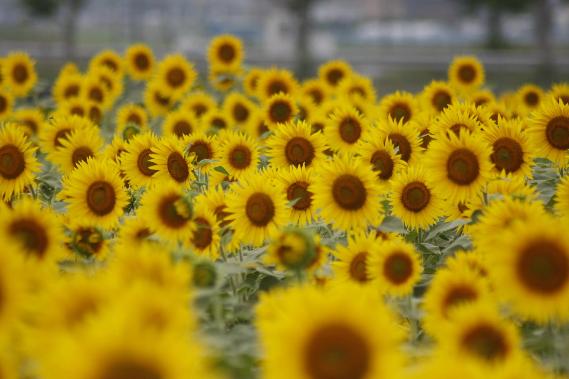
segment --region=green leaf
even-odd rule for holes
[[[226,169],[222,166],[216,166],[214,169],[214,170],[226,175],[230,175],[229,174]]]

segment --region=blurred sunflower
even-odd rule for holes
[[[147,44],[137,43],[129,46],[125,52],[124,62],[127,71],[131,78],[138,81],[143,80],[147,80],[151,78],[154,72],[155,66],[155,59],[153,51]]]
[[[214,213],[204,204],[198,204],[195,209],[194,216],[192,220],[194,224],[193,232],[190,238],[185,243],[189,245],[194,253],[201,256],[206,256],[215,261],[220,255],[219,251],[220,247],[220,227]]]
[[[549,95],[557,102],[561,101],[563,103],[567,105],[569,105],[569,84],[567,83],[559,83],[552,85],[550,92],[549,90]]]
[[[323,63],[318,69],[318,76],[321,81],[331,90],[336,90],[339,86],[342,80],[348,78],[352,73],[352,69],[349,64],[345,61],[341,60],[334,60]]]
[[[17,125],[22,125],[26,130],[26,134],[28,137],[37,136],[42,129],[44,124],[45,120],[44,114],[40,108],[19,108],[13,113],[11,117]]]
[[[230,179],[239,179],[246,174],[253,173],[256,171],[260,156],[259,151],[259,145],[249,136],[239,132],[226,133],[220,140],[222,144],[219,153],[220,165],[229,173]]]
[[[533,115],[529,121],[529,125],[526,131],[536,155],[549,159],[559,165],[564,165],[567,161],[567,151],[569,148],[569,104],[564,104],[560,102],[549,101],[543,104]]]
[[[313,206],[313,199],[314,193],[312,192],[313,178],[313,168],[307,168],[304,166],[293,166],[279,170],[279,180],[283,186],[288,202],[295,202],[291,206],[289,219],[295,223],[301,225],[305,225],[309,224],[316,218],[315,213],[315,209]]]
[[[201,121],[203,116],[210,112],[217,110],[217,102],[215,98],[211,95],[205,92],[201,91],[192,91],[187,97],[182,100],[179,108],[184,109],[190,111],[194,114],[197,119]]]
[[[425,87],[421,93],[422,106],[431,112],[437,114],[443,111],[456,100],[456,94],[452,87],[449,83],[441,81],[433,81]]]
[[[379,124],[378,129],[380,133],[392,143],[397,150],[399,155],[403,161],[410,165],[414,164],[420,157],[421,149],[421,140],[418,131],[413,127],[405,124],[401,121],[396,122],[392,118]]]
[[[261,67],[252,67],[248,69],[246,74],[243,80],[243,86],[246,94],[251,97],[257,97],[257,92],[259,80],[264,71]]]
[[[7,119],[11,114],[13,110],[14,104],[14,99],[12,93],[8,91],[1,87],[0,88],[0,121]]]
[[[101,136],[98,128],[93,125],[80,129],[76,129],[70,132],[68,136],[60,142],[62,146],[50,155],[53,163],[57,164],[64,174],[68,174],[78,167],[79,163],[84,162],[89,158],[98,159],[105,142]]]
[[[516,96],[518,100],[518,104],[522,106],[521,107],[524,113],[529,113],[538,109],[542,102],[545,97],[545,93],[539,86],[532,84],[526,84],[517,89]]]
[[[232,35],[224,34],[226,35],[218,35],[212,39],[210,41],[207,53],[207,58],[209,65],[229,70],[237,68],[241,66],[244,56],[244,51],[242,41],[238,38]]]
[[[285,168],[291,166],[300,167],[298,166],[314,167],[324,159],[324,154],[325,144],[321,133],[312,133],[310,124],[302,121],[294,121],[282,125],[274,131],[274,134],[269,137],[266,143],[268,150],[267,154],[271,159],[271,164],[278,168]]]
[[[257,94],[260,99],[264,101],[274,95],[280,93],[288,94],[295,97],[297,90],[298,92],[299,85],[291,72],[285,69],[281,69],[271,68],[272,69],[265,70],[258,80],[257,90]]]
[[[359,142],[366,140],[371,127],[367,119],[352,107],[345,106],[336,109],[330,117],[324,130],[324,134],[327,144],[332,150],[345,153],[356,153],[359,147]]]
[[[334,261],[332,265],[334,273],[334,282],[340,284],[348,282],[361,285],[369,285],[372,279],[370,275],[370,265],[371,257],[378,254],[381,242],[371,234],[361,232],[351,233],[347,239],[347,246],[337,245],[334,255],[338,260]]]
[[[452,61],[448,69],[448,78],[451,85],[465,93],[471,92],[479,88],[485,81],[485,72],[482,64],[475,56],[457,56]]]
[[[106,49],[101,51],[91,58],[89,65],[89,70],[98,67],[103,66],[109,68],[113,72],[119,77],[122,77],[124,70],[124,62],[121,56],[115,51],[108,49]]]
[[[1,73],[3,85],[16,97],[25,97],[34,87],[37,81],[37,74],[35,70],[35,63],[28,54],[21,52],[12,52],[3,58],[1,68],[2,72]]]
[[[406,124],[414,118],[419,111],[417,100],[412,93],[398,91],[396,92],[385,96],[380,100],[379,107],[379,116],[385,121],[392,119],[397,123],[401,122],[402,124]]]
[[[358,149],[358,152],[363,160],[371,165],[372,169],[376,174],[378,182],[382,184],[386,188],[390,188],[391,179],[402,171],[406,165],[397,152],[391,140],[385,138],[379,130],[373,129],[370,134],[370,138],[366,141],[362,142]]]
[[[300,91],[303,95],[309,97],[313,102],[317,106],[322,104],[329,96],[329,90],[325,83],[321,80],[317,79],[308,79],[302,83]]]
[[[451,105],[444,110],[435,120],[429,131],[438,138],[447,138],[451,133],[458,137],[460,133],[477,133],[482,129],[482,125],[478,121],[471,113]]]
[[[166,115],[170,109],[173,105],[174,101],[171,92],[169,92],[167,88],[163,88],[163,86],[158,82],[153,80],[148,82],[145,88],[144,95],[143,93],[144,104],[149,113],[154,117]]]
[[[162,132],[164,136],[175,136],[180,139],[193,133],[201,132],[201,124],[191,111],[183,109],[178,109],[168,113],[163,122],[162,127]]]
[[[184,94],[190,89],[196,78],[197,74],[192,63],[190,63],[182,54],[169,54],[160,62],[157,68],[156,78],[162,86],[176,98],[180,98]]]
[[[139,105],[130,103],[122,106],[117,110],[115,120],[116,125],[115,134],[121,136],[124,140],[129,140],[131,136],[139,132],[148,130],[148,115],[144,107]]]
[[[60,105],[70,100],[78,97],[81,92],[81,88],[83,81],[83,76],[77,72],[73,74],[60,74],[54,83],[52,90],[52,96],[56,103],[56,104]]]
[[[175,136],[168,136],[158,140],[152,148],[149,157],[150,162],[154,165],[149,168],[156,171],[153,175],[153,180],[160,181],[169,180],[178,185],[187,185],[193,177],[193,166],[189,160],[184,149],[183,142]]]
[[[265,122],[269,128],[275,130],[283,124],[293,121],[298,112],[298,108],[293,98],[289,95],[282,93],[274,94],[266,100],[264,104],[263,110]]]

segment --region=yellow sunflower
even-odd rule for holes
[[[94,225],[88,225],[81,221],[73,221],[66,223],[70,233],[71,234],[67,242],[67,246],[70,251],[78,255],[87,259],[100,261],[106,259],[110,250],[109,247],[109,237],[105,235],[105,231]]]
[[[201,124],[191,111],[183,109],[177,109],[177,110],[170,112],[165,118],[162,124],[162,132],[164,136],[174,136],[180,139],[193,133],[201,132]]]
[[[545,92],[539,86],[532,84],[526,84],[517,89],[516,96],[518,100],[518,104],[521,105],[522,112],[525,114],[528,114],[533,111],[537,110],[540,106],[545,97]]]
[[[321,133],[312,133],[311,125],[302,121],[294,121],[280,126],[274,130],[274,134],[269,137],[266,143],[268,150],[267,154],[271,159],[271,164],[276,167],[281,168],[285,168],[291,166],[300,167],[298,166],[314,167],[324,159],[325,142]]]
[[[77,98],[81,92],[81,88],[83,81],[83,77],[80,73],[68,74],[64,74],[60,73],[54,84],[52,88],[52,95],[56,103],[60,105],[74,98]]]
[[[371,127],[368,120],[352,107],[345,106],[336,109],[330,117],[324,130],[324,134],[327,143],[330,148],[335,151],[353,154],[359,149],[359,142],[367,139],[367,136]]]
[[[452,134],[457,136],[461,133],[477,133],[482,129],[482,125],[478,121],[475,116],[463,109],[459,109],[453,105],[451,105],[437,117],[429,131],[438,138],[445,138]]]
[[[112,104],[111,94],[107,89],[105,85],[92,75],[88,73],[88,75],[84,77],[79,98],[84,101],[91,101],[96,103],[101,106],[102,109],[108,109]]]
[[[237,126],[242,128],[247,126],[256,107],[255,104],[242,94],[235,92],[231,92],[225,99],[223,103],[223,110],[225,114],[232,122],[232,124],[236,124]]]
[[[101,136],[98,128],[93,125],[92,126],[80,129],[75,129],[60,143],[63,145],[50,155],[50,159],[59,166],[62,173],[67,174],[71,173],[74,169],[78,167],[79,163],[84,162],[89,158],[98,159],[105,142]]]
[[[184,150],[183,142],[175,136],[171,136],[160,139],[151,149],[149,159],[153,165],[149,168],[155,171],[153,177],[157,182],[165,180],[169,180],[178,185],[187,185],[193,177],[193,167]]]
[[[456,95],[454,89],[449,83],[441,81],[433,81],[422,90],[420,97],[422,106],[426,109],[435,114],[437,114],[443,111],[456,100]]]
[[[372,279],[370,275],[369,265],[372,256],[377,255],[381,243],[374,235],[362,232],[356,232],[349,235],[346,246],[337,245],[333,255],[338,259],[331,264],[334,272],[334,283],[341,285],[345,283],[351,283],[366,286],[370,284]]]
[[[401,219],[406,226],[411,229],[426,229],[435,223],[444,213],[444,199],[438,193],[433,190],[433,185],[429,182],[427,172],[420,164],[409,167],[404,171],[393,179],[391,188],[392,192],[390,200],[392,207],[392,213]]]
[[[13,95],[17,97],[25,97],[34,87],[37,81],[37,74],[35,68],[35,63],[28,54],[21,52],[12,52],[3,58],[1,68],[2,72],[1,73],[3,85],[8,88]]]
[[[157,68],[156,78],[174,97],[178,97],[186,93],[191,87],[197,76],[195,69],[192,63],[187,60],[182,54],[169,54],[159,64]]]
[[[2,296],[0,312],[0,330],[2,330],[2,335],[0,338],[0,360],[5,367],[0,367],[0,375],[8,375],[2,376],[10,379],[17,378],[16,371],[12,372],[12,367],[7,366],[7,357],[4,353],[10,351],[5,344],[11,338],[6,338],[11,334],[9,331],[16,326],[25,298],[25,286],[22,279],[26,266],[17,254],[17,248],[12,247],[9,243],[3,243],[3,251],[0,255],[0,292]]]
[[[206,115],[209,112],[217,110],[217,102],[213,96],[205,92],[201,91],[192,91],[186,98],[182,100],[179,108],[187,110],[192,112],[198,120],[202,120],[202,117]]]
[[[361,143],[357,151],[363,161],[368,162],[372,169],[376,174],[378,182],[382,184],[384,188],[389,188],[392,178],[397,175],[406,167],[405,163],[397,152],[392,142],[388,139],[377,129],[373,129],[368,140]]]
[[[8,91],[1,87],[0,88],[0,121],[2,121],[6,119],[11,115],[14,105],[14,99],[12,93]]]
[[[294,203],[291,205],[289,219],[295,223],[301,225],[309,225],[315,218],[315,209],[313,205],[313,176],[314,168],[307,168],[304,166],[292,166],[286,169],[279,170],[279,179],[286,194],[287,200]]]
[[[227,200],[227,219],[231,221],[230,225],[235,231],[234,238],[244,244],[249,244],[255,246],[260,246],[270,238],[275,236],[286,223],[288,214],[286,206],[285,194],[281,191],[275,191],[274,185],[264,179],[262,175],[258,174],[253,174],[243,177],[234,187]]]
[[[264,118],[265,122],[269,128],[274,130],[281,126],[278,124],[284,124],[292,121],[298,113],[298,108],[293,98],[289,95],[282,93],[274,94],[266,100],[263,107]]]
[[[101,51],[91,58],[89,65],[89,71],[90,69],[102,66],[107,67],[113,71],[118,77],[122,77],[124,70],[124,62],[121,56],[115,51],[107,49]]]
[[[11,117],[18,125],[22,125],[26,130],[26,135],[31,137],[32,136],[37,136],[43,127],[45,120],[44,114],[40,108],[20,108],[14,112]]]
[[[458,137],[453,134],[449,135],[448,139],[443,138],[435,141],[431,144],[425,156],[425,167],[430,173],[429,178],[435,189],[442,196],[452,201],[465,201],[476,197],[488,180],[491,170],[491,164],[490,159],[491,151],[488,145],[479,137],[462,132]]]
[[[385,121],[392,119],[396,122],[400,122],[405,124],[412,120],[416,116],[419,111],[418,102],[414,95],[408,92],[402,92],[398,91],[396,92],[385,96],[380,100],[379,107],[379,116]]]
[[[115,246],[114,244],[115,251],[125,251],[127,250],[136,251],[144,245],[149,244],[158,243],[155,239],[154,232],[143,218],[134,216],[132,217],[125,218],[119,230]]]
[[[352,69],[350,65],[345,61],[341,60],[336,60],[323,63],[318,69],[318,76],[321,81],[331,90],[336,90],[339,86],[342,80],[349,77],[352,73]]]
[[[40,170],[40,165],[35,156],[36,149],[30,142],[25,135],[22,129],[18,129],[12,124],[6,124],[0,131],[0,194],[5,202],[16,196],[22,194],[25,190],[35,186],[35,176]]]
[[[397,122],[391,118],[378,125],[378,132],[391,142],[398,151],[400,158],[405,162],[410,165],[414,164],[421,156],[422,148],[419,133],[412,125],[406,125],[401,121]]]
[[[208,74],[208,81],[211,87],[221,93],[226,93],[235,90],[241,78],[242,73],[242,69],[238,68],[233,70],[228,70],[220,68],[216,66],[210,66]]]
[[[220,247],[220,227],[216,218],[216,215],[204,204],[197,204],[192,221],[194,225],[193,232],[189,239],[185,243],[190,246],[193,252],[201,256],[206,256],[215,261],[220,255],[219,251]]]
[[[147,80],[151,78],[153,74],[155,66],[155,59],[153,51],[148,45],[140,43],[129,45],[125,52],[124,63],[128,73],[133,80]]]
[[[354,73],[342,79],[339,83],[337,92],[341,95],[343,95],[352,100],[360,100],[369,103],[376,103],[376,93],[371,79],[367,77]]]
[[[221,144],[219,154],[219,163],[229,174],[231,179],[238,179],[246,174],[255,172],[260,159],[259,148],[258,144],[248,135],[238,132],[232,132],[224,135],[220,140]]]
[[[115,134],[119,135],[127,141],[135,132],[131,128],[135,127],[137,131],[146,131],[148,128],[148,115],[144,107],[139,105],[130,103],[122,106],[117,110],[115,120],[116,125]]]
[[[149,158],[152,153],[152,149],[157,145],[157,138],[151,133],[147,132],[133,136],[125,147],[126,151],[120,156],[120,163],[122,170],[125,174],[125,178],[131,186],[137,188],[151,185],[153,181],[153,176],[157,171],[152,168],[153,164]]]
[[[257,94],[260,99],[264,101],[274,95],[280,93],[288,94],[294,97],[298,91],[299,85],[294,76],[289,70],[272,68],[271,69],[265,70],[258,80],[257,90]]]
[[[243,80],[243,85],[246,95],[253,97],[257,97],[257,92],[259,80],[261,76],[264,72],[264,69],[257,67],[252,67],[248,69],[246,74]]]
[[[117,99],[123,94],[124,88],[123,82],[122,78],[116,76],[116,75],[110,68],[102,66],[94,69],[87,74],[87,77],[92,77],[100,82],[107,91],[109,99],[108,101],[109,107],[114,104]]]
[[[383,217],[379,200],[381,188],[372,169],[359,160],[345,155],[339,155],[319,166],[318,176],[315,176],[313,188],[315,208],[320,210],[321,217],[328,222],[341,229],[363,228],[369,225],[379,225]]]
[[[322,80],[316,79],[308,79],[302,83],[300,91],[303,95],[308,97],[312,100],[315,105],[320,105],[330,96],[328,87]]]
[[[547,158],[559,165],[564,165],[567,161],[567,149],[569,149],[569,104],[564,104],[560,102],[549,101],[542,105],[533,115],[529,121],[529,125],[526,131],[536,155],[542,157]]]
[[[63,188],[58,197],[67,203],[67,211],[72,217],[76,217],[89,224],[97,225],[103,228],[111,228],[117,225],[123,212],[123,208],[127,205],[128,199],[120,173],[119,167],[113,161],[101,161],[90,158],[85,161],[79,163],[76,169],[63,179]]]
[[[148,82],[145,88],[143,96],[145,106],[148,111],[153,117],[162,116],[166,115],[174,103],[174,100],[171,93],[158,82],[154,80]]]
[[[224,34],[222,35],[218,35],[210,41],[207,53],[207,58],[209,65],[220,68],[230,70],[240,67],[244,58],[244,51],[242,41],[234,35]]]
[[[488,89],[479,89],[474,92],[469,96],[469,100],[473,102],[476,106],[486,106],[487,104],[494,103],[496,100],[494,93],[490,90]]]
[[[462,92],[465,93],[471,92],[479,88],[485,81],[485,72],[482,64],[475,56],[456,56],[453,60],[448,69],[448,79],[450,84]]]
[[[202,127],[205,132],[209,134],[216,134],[220,131],[230,129],[232,122],[228,116],[222,110],[216,109],[212,109],[205,114],[201,119]]]
[[[62,112],[59,112],[52,115],[39,134],[41,151],[49,155],[54,153],[63,146],[63,141],[75,130],[84,130],[93,127],[93,124],[88,120],[82,117],[75,115],[69,115]]]
[[[205,172],[209,171],[213,167],[217,165],[218,149],[219,151],[218,136],[209,136],[203,133],[195,133],[184,137],[183,143],[188,154],[194,157],[190,160],[197,166],[197,168]],[[209,162],[214,161],[216,162]]]
[[[563,103],[567,105],[569,105],[569,84],[567,83],[557,83],[553,85],[552,86],[550,92],[549,90],[549,95],[557,102],[561,101]]]
[[[277,236],[272,240],[264,257],[265,264],[274,265],[280,271],[298,272],[306,270],[310,264],[314,261],[316,253],[316,246],[314,236],[309,232],[303,229],[289,227],[285,229]]]

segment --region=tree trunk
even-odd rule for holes
[[[552,0],[536,0],[535,19],[536,42],[538,47],[540,64],[539,73],[544,83],[549,83],[553,78],[554,62],[552,43],[553,20],[552,7]]]
[[[492,49],[496,49],[503,48],[505,45],[502,28],[502,13],[501,9],[497,6],[491,6],[488,8],[487,23],[487,29],[488,33],[487,38],[487,43],[488,47]]]

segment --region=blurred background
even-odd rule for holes
[[[489,86],[497,91],[514,88],[528,81],[546,86],[554,82],[569,81],[569,1],[563,0],[0,0],[0,56],[11,50],[25,50],[35,57],[42,79],[52,79],[64,61],[73,60],[84,66],[90,56],[102,49],[109,48],[122,52],[131,42],[147,42],[159,57],[170,51],[184,52],[204,73],[206,69],[205,54],[209,38],[221,33],[232,33],[243,39],[246,47],[246,62],[251,65],[290,67],[302,78],[314,75],[319,64],[329,59],[340,58],[349,61],[359,72],[372,77],[376,83],[379,93],[384,94],[396,89],[419,90],[432,79],[444,79],[449,61],[456,54],[477,54],[486,65]]]

